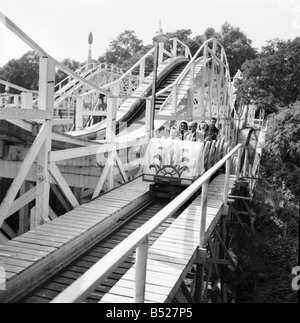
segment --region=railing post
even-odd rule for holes
[[[144,80],[145,76],[145,60],[146,59],[142,60],[141,65],[140,63],[139,76],[139,81],[140,85]]]
[[[199,243],[200,248],[204,248],[204,242],[206,226],[207,205],[207,201],[208,193],[209,182],[207,180],[202,186],[201,206],[200,213],[200,245]]]
[[[240,176],[240,172],[241,160],[242,153],[242,149],[241,147],[238,151],[237,163],[236,176],[236,180],[238,181]]]
[[[116,129],[116,120],[117,102],[117,98],[115,97],[109,97],[108,99],[107,114],[107,120],[106,141],[109,143],[115,143]],[[114,150],[109,154],[113,154],[112,157],[114,158],[108,158],[108,159],[111,163],[109,171],[107,177],[107,183],[108,189],[112,189],[114,185],[114,170],[115,158],[116,150]]]
[[[163,42],[160,42],[159,45],[159,52],[158,65],[160,65],[163,61],[164,44]]]
[[[225,176],[224,193],[224,206],[227,206],[228,204],[229,185],[230,172],[231,162],[231,158],[229,158],[226,162],[226,171]]]
[[[29,93],[23,92],[21,94],[21,108],[24,109],[32,109],[33,107],[33,97],[32,93],[28,92]],[[17,103],[17,108],[19,104]],[[18,99],[18,97],[16,98]],[[18,100],[16,101],[18,102]]]
[[[177,54],[177,39],[175,39],[177,38],[173,39],[173,44],[172,57],[175,58],[176,58]]]
[[[48,134],[37,156],[37,173],[36,196],[36,203],[35,212],[36,224],[42,224],[46,221],[49,221],[48,215],[49,215],[50,180],[50,175],[48,170],[49,158],[49,153],[51,150],[52,124],[52,119],[48,120],[45,120],[45,125],[48,130]],[[54,94],[55,72],[55,64],[53,60],[47,57],[40,57],[40,64],[39,101],[39,109],[45,110],[53,112],[54,106]]]
[[[177,84],[175,84],[172,91],[172,105],[171,114],[175,114],[174,115],[176,114],[177,102],[177,96],[178,88]]]
[[[249,148],[248,150],[245,146],[245,153],[244,164],[243,173],[243,177],[246,177],[247,172],[248,160]]]
[[[187,108],[187,116],[191,118],[192,118],[193,113],[194,99],[194,82],[195,66],[195,62],[193,62],[190,69],[190,87],[188,91]]]
[[[154,134],[151,134],[151,103],[151,99],[146,99],[146,108],[145,125],[145,135],[147,143],[148,143]]]
[[[81,97],[77,97],[76,102],[76,106],[75,127],[76,130],[79,130],[83,128],[83,98]]]
[[[136,248],[136,258],[135,279],[135,293],[134,297],[135,303],[144,303],[145,297],[146,275],[147,262],[148,252],[148,237],[145,242]]]

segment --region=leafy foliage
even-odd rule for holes
[[[23,55],[20,59],[14,59],[10,60],[7,64],[0,68],[0,77],[1,79],[25,88],[29,90],[38,90],[39,74],[39,56],[33,51],[29,51]],[[20,92],[14,89],[10,89],[10,93],[17,93]],[[0,90],[4,93],[4,85],[0,85],[1,86]]]
[[[273,40],[268,42],[267,46],[263,47],[261,52],[256,59],[247,62],[242,66],[243,80],[239,86],[238,95],[239,102],[246,104],[251,101],[259,108],[264,108],[268,114],[278,111],[281,107],[288,106],[292,103],[296,102],[300,95],[300,39],[299,37],[294,40],[285,42],[278,39]]]
[[[110,63],[120,67],[122,67],[125,62],[131,59],[135,54],[140,52],[143,48],[143,42],[136,36],[134,31],[130,30],[126,30],[117,37],[117,38],[111,41],[109,47],[104,56],[104,60],[108,63]],[[101,57],[100,60],[101,62]]]
[[[75,71],[83,64],[79,64],[81,63],[75,60],[72,60],[68,58],[67,58],[63,60],[62,63],[63,64],[73,71]],[[67,74],[60,70],[59,69],[56,73],[56,75],[55,79],[56,83],[58,83],[67,77]]]
[[[282,109],[278,114],[274,115],[271,119],[269,130],[266,136],[266,142],[263,157],[263,168],[265,176],[280,184],[284,181],[287,187],[296,197],[300,197],[300,140],[299,142],[300,134],[300,102],[297,102],[289,108]]]

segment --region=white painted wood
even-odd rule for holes
[[[100,193],[107,176],[108,176],[110,170],[113,166],[114,162],[114,159],[115,151],[111,152],[109,156],[105,166],[102,172],[94,192],[92,199],[93,199],[99,195]]]
[[[26,109],[6,108],[1,108],[0,111],[0,120],[42,120],[40,121],[48,120],[52,118],[52,114],[48,111],[44,111],[37,109]]]
[[[21,95],[21,109],[32,109],[33,107],[33,97],[32,93],[28,92],[22,92]]]
[[[52,132],[52,120],[46,120],[49,131],[44,143],[41,148],[37,156],[37,171],[36,194],[36,211],[35,213],[38,218],[34,222],[42,224],[48,221],[49,209],[50,185],[50,176],[48,170],[49,154],[51,150]],[[40,57],[39,82],[39,107],[41,110],[45,110],[53,114],[54,102],[55,63],[50,59],[46,57]]]
[[[136,254],[136,258],[135,279],[135,303],[144,303],[145,297],[146,274],[147,265],[148,249],[148,238],[146,238],[146,241],[137,247]]]
[[[31,188],[31,189],[26,192],[25,193],[27,185],[26,183],[22,184],[25,185],[23,189],[21,189],[21,196],[17,199],[15,200],[8,213],[7,216],[8,217],[16,212],[22,208],[35,199],[36,193],[36,187]]]
[[[206,229],[206,224],[207,208],[208,186],[209,188],[208,182],[207,180],[202,186],[202,192],[200,216],[200,231],[199,244],[200,248],[204,248],[204,241]]]
[[[83,97],[78,97],[76,100],[76,118],[75,122],[76,126],[76,130],[79,130],[83,129]]]
[[[56,163],[50,163],[49,168],[49,170],[51,174],[57,183],[61,190],[68,200],[73,207],[74,208],[78,207],[79,205],[78,201],[77,200],[69,187],[61,173],[55,164]]]
[[[41,129],[36,139],[33,143],[26,156],[22,164],[16,177],[10,187],[7,193],[0,206],[0,227],[3,222],[7,217],[7,215],[20,188],[23,182],[24,181],[29,170],[45,140],[49,134],[50,129],[49,128],[50,124],[44,124]]]

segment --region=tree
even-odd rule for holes
[[[300,134],[300,100],[290,107],[285,108],[271,118],[270,126],[266,137],[266,141],[263,155],[264,167],[264,172],[266,177],[279,184],[280,184],[284,181],[287,187],[300,202],[300,140],[299,142]]]
[[[39,56],[32,51],[29,51],[23,55],[20,59],[12,59],[5,65],[0,69],[0,79],[4,80],[29,90],[38,90],[39,74]],[[10,93],[18,93],[20,92],[14,89],[10,89]],[[4,92],[4,86],[1,86],[1,92]]]
[[[63,64],[73,71],[76,71],[82,64],[75,60],[69,59],[71,58],[67,58],[63,60],[62,63]],[[55,78],[56,84],[60,82],[67,77],[67,74],[64,72],[60,70],[57,70]]]
[[[237,72],[247,60],[251,60],[255,58],[258,52],[252,47],[252,41],[241,31],[239,27],[235,27],[231,26],[227,21],[221,27],[221,31],[218,33],[215,32],[213,28],[209,28],[206,30],[207,36],[213,36],[218,39],[225,49],[226,54],[230,69],[230,73],[233,77]]]
[[[251,101],[259,108],[264,108],[268,114],[275,112],[282,107],[284,107],[296,102],[300,95],[300,39],[299,37],[294,40],[285,42],[278,39],[269,41],[257,58],[251,61],[247,61],[242,67],[243,79],[239,86],[238,97],[241,102],[246,104]]]
[[[109,47],[104,56],[106,62],[111,63],[117,66],[122,67],[123,63],[131,59],[133,55],[139,52],[143,49],[143,42],[136,36],[134,31],[129,30],[125,30],[124,32],[119,35],[116,39],[111,41]],[[99,60],[102,61],[101,57]]]

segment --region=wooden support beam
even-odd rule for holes
[[[56,214],[50,206],[49,207],[49,218],[52,220],[58,217],[57,216]]]
[[[202,288],[204,272],[205,264],[207,256],[207,252],[206,249],[202,248],[197,250],[198,254],[197,257],[198,261],[201,261],[201,263],[197,265],[196,270],[195,278],[196,282],[195,285],[194,302],[197,303],[201,303],[202,297]]]
[[[35,199],[36,195],[36,187],[34,187],[32,188],[26,192],[25,193],[26,189],[23,188],[22,187],[20,191],[21,195],[18,199],[15,200],[8,213],[7,216],[8,217],[10,216],[19,210],[24,207],[29,203]]]
[[[194,303],[194,299],[192,298],[191,294],[186,285],[184,281],[183,281],[180,286],[180,291],[181,289],[182,293],[188,302],[189,303]]]
[[[125,182],[128,182],[128,178],[125,171],[123,167],[123,165],[117,153],[115,153],[115,159],[119,170]]]
[[[51,184],[51,188],[53,192],[57,198],[60,202],[67,212],[72,210],[71,209],[70,205],[67,202],[65,198],[57,186],[53,184],[52,186]]]
[[[236,268],[237,268],[237,266],[234,261],[230,253],[222,239],[216,229],[215,228],[214,232],[216,235],[224,250],[228,257],[231,262],[232,265]]]
[[[32,164],[37,156],[40,149],[44,143],[45,140],[49,134],[50,129],[49,128],[50,124],[44,124],[41,129],[37,137],[33,143],[26,156],[22,164],[16,177],[10,187],[5,197],[0,206],[0,227],[3,222],[7,217],[9,211],[20,188]]]
[[[100,193],[107,176],[108,175],[110,170],[113,166],[114,162],[114,158],[115,152],[111,152],[107,162],[103,170],[98,183],[94,191],[93,197],[92,197],[93,199],[97,197]]]
[[[8,108],[1,108],[0,111],[0,120],[33,120],[43,122],[46,120],[50,120],[53,116],[51,112],[47,111],[43,111],[39,109],[28,109]]]
[[[51,174],[57,183],[61,190],[68,200],[73,207],[74,208],[78,207],[80,205],[66,182],[61,173],[55,164],[56,163],[50,163],[49,168],[49,170]]]
[[[10,239],[12,239],[16,237],[17,236],[16,234],[5,221],[2,225],[1,228]]]
[[[4,244],[8,241],[10,240],[0,231],[0,244]],[[1,289],[1,283],[0,285],[0,291]],[[0,268],[1,270],[1,266],[0,264]],[[1,282],[1,278],[0,280]]]

